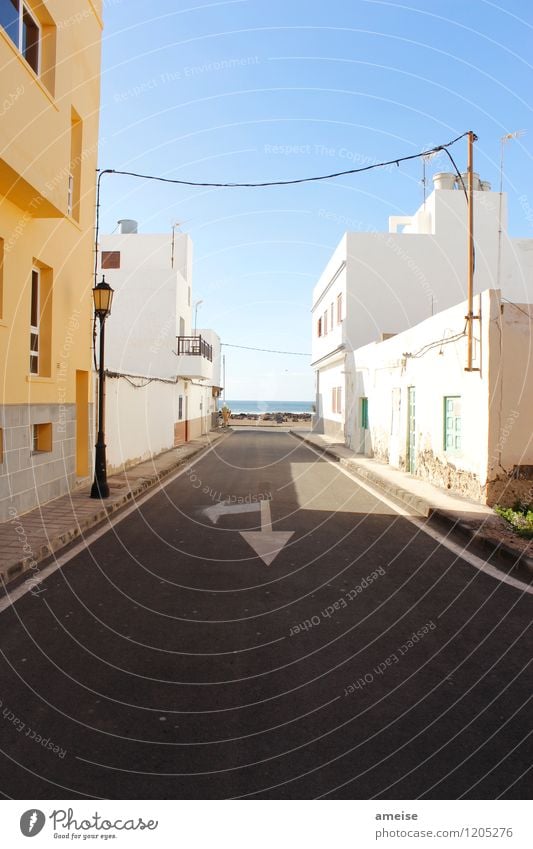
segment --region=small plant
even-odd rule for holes
[[[518,535],[525,538],[533,539],[533,504],[524,504],[516,501],[512,508],[504,508],[497,504],[494,508],[495,512],[510,524]]]

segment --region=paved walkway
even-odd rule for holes
[[[82,535],[117,510],[162,480],[190,459],[220,439],[228,431],[214,431],[205,436],[194,440],[108,478],[110,497],[102,501],[89,498],[90,484],[33,510],[0,524],[0,587],[22,573],[31,570],[33,565],[40,562]]]
[[[359,455],[331,437],[292,428],[291,433],[338,461],[353,474],[379,489],[415,514],[454,529],[464,537],[474,541],[486,550],[487,556],[497,554],[504,560],[507,567],[514,564],[519,568],[524,566],[533,572],[533,542],[518,537],[502,519],[486,506],[454,494],[376,460]]]

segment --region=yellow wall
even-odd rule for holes
[[[0,107],[0,237],[4,245],[2,303],[0,310],[0,404],[76,404],[76,371],[91,372],[91,337],[93,248],[99,100],[100,92],[101,4],[86,0],[27,0],[42,25],[44,40],[42,73],[38,78],[0,26],[0,89],[6,97]],[[31,266],[40,268],[44,287],[41,306],[43,371],[39,377],[29,376]],[[68,215],[69,171],[76,179],[72,217]]]

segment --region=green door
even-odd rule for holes
[[[415,471],[415,387],[408,387],[408,418],[407,441],[407,470],[414,475]]]

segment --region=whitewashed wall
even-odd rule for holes
[[[106,436],[108,469],[110,473],[119,469],[133,465],[172,448],[174,444],[174,424],[178,419],[178,396],[186,392],[182,382],[175,385],[155,381],[141,388],[135,388],[124,378],[108,378],[106,380]],[[141,377],[132,381],[140,385],[146,382]]]

